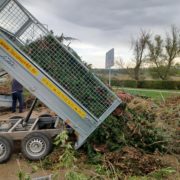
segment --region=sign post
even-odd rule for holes
[[[111,67],[114,66],[114,48],[113,48],[107,52],[106,55],[106,66],[105,64],[107,70],[108,68],[109,70],[109,86],[111,86]]]

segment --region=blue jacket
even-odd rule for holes
[[[23,91],[23,87],[17,80],[13,79],[12,84],[12,93],[18,92],[22,92]]]

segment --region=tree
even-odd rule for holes
[[[167,79],[170,72],[171,68],[174,63],[175,58],[179,57],[180,55],[180,34],[178,29],[174,26],[172,26],[171,29],[171,34],[167,33],[165,38],[164,41],[160,35],[155,35],[153,40],[149,40],[148,43],[148,47],[149,51],[148,60],[154,67],[155,65],[155,70],[160,78],[163,80],[165,80]]]
[[[134,56],[132,60],[135,64],[134,67],[130,68],[128,67],[126,68],[127,72],[130,76],[131,77],[137,81],[139,81],[140,77],[140,70],[142,66],[142,65],[145,61],[147,54],[146,55],[146,50],[147,42],[148,42],[150,38],[150,34],[149,33],[145,31],[141,31],[140,35],[137,39],[132,41],[133,52]],[[122,59],[120,59],[117,63],[120,67],[124,67],[124,65]]]
[[[146,58],[146,52],[145,54],[147,42],[149,41],[150,35],[150,34],[144,31],[142,31],[139,38],[134,42],[134,59],[135,63],[134,72],[134,78],[137,82],[139,80],[140,70],[141,67]]]

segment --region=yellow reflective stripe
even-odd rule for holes
[[[76,104],[66,95],[56,86],[48,79],[45,77],[44,76],[41,80],[43,84],[47,87],[55,94],[65,103],[73,110],[82,118],[85,118],[86,116],[86,112]]]
[[[86,116],[86,112],[83,110],[77,105],[67,96],[58,88],[50,81],[46,78],[45,77],[40,81],[47,87],[55,94],[72,109],[82,118],[85,118]],[[35,66],[34,66],[30,63],[10,45],[3,39],[0,38],[0,46],[7,52],[15,59],[26,69],[32,74],[35,76],[36,76],[40,73],[39,72]]]
[[[30,63],[20,54],[9,44],[3,39],[0,39],[0,46],[7,52],[17,61],[27,70],[32,74],[35,76],[36,76],[40,73],[39,72],[35,66],[34,66]]]

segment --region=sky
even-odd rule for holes
[[[130,63],[133,55],[131,41],[137,37],[141,30],[145,30],[153,34],[164,34],[170,30],[171,25],[175,25],[180,28],[180,19],[179,21],[180,13],[179,9],[180,7],[180,0],[19,0],[38,20],[47,26],[49,30],[53,30],[55,34],[60,35],[63,33],[63,35],[79,39],[75,41],[72,41],[70,45],[80,56],[85,62],[92,64],[94,68],[104,68],[105,64],[105,53],[113,47],[115,50],[115,59],[117,60],[121,57],[127,65]]]

